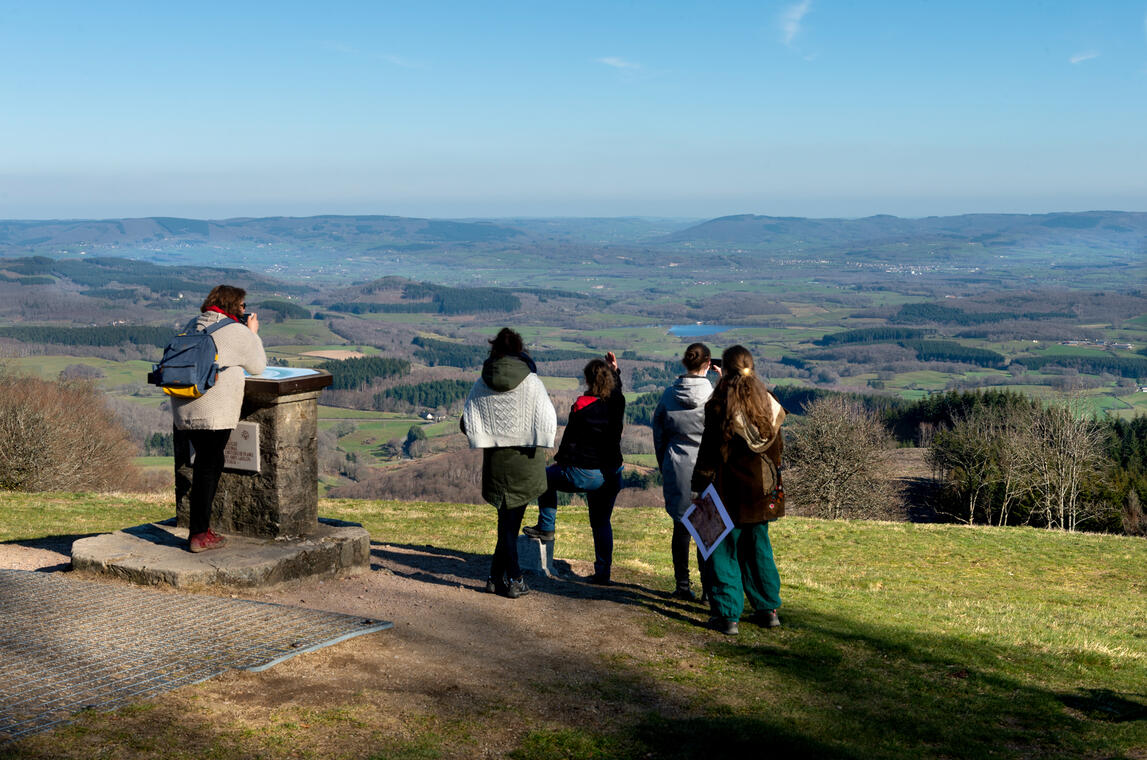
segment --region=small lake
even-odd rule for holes
[[[714,324],[690,324],[688,325],[673,325],[669,330],[670,333],[678,337],[697,337],[716,334],[724,332],[733,329],[733,326]]]

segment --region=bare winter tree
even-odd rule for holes
[[[816,516],[830,518],[872,518],[889,517],[902,511],[903,502],[892,472],[888,454],[893,445],[893,438],[876,416],[857,402],[841,396],[819,398],[808,405],[801,422],[786,439],[786,458],[794,471],[786,486],[791,504]]]
[[[0,377],[0,489],[31,491],[59,490],[78,491],[128,490],[138,485],[138,471],[130,461],[137,451],[126,432],[104,402],[104,396],[91,383],[79,381],[47,381],[36,378],[4,375]]]
[[[1047,527],[1073,531],[1094,517],[1099,505],[1086,502],[1080,497],[1089,480],[1099,477],[1103,458],[1103,431],[1093,418],[1084,416],[1070,404],[1050,406],[1036,417],[1033,429],[1035,444],[1030,449],[1028,464],[1036,477],[1037,506]]]
[[[997,409],[978,407],[954,420],[953,424],[935,435],[927,456],[928,460],[958,507],[948,509],[947,515],[968,523],[1007,524],[1013,510],[1036,487],[1029,454],[1035,445],[1032,431],[1033,413],[1030,407],[1017,406]]]

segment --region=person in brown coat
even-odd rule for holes
[[[740,345],[725,350],[722,359],[724,374],[705,407],[705,425],[691,482],[692,491],[700,493],[712,483],[734,523],[733,529],[712,552],[703,569],[709,588],[712,627],[726,634],[737,634],[746,594],[755,611],[754,620],[767,628],[780,625],[776,610],[781,605],[779,578],[768,533],[768,522],[783,515],[783,499],[777,499],[783,442],[780,427],[786,412],[755,374],[752,354]]]

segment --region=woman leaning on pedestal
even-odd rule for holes
[[[246,313],[245,289],[220,284],[210,292],[201,306],[200,314],[184,327],[184,332],[202,331],[224,320],[232,321],[212,333],[217,350],[217,363],[222,369],[214,385],[196,399],[172,397],[173,426],[188,438],[195,452],[190,493],[189,550],[199,552],[222,547],[226,540],[210,528],[212,507],[224,461],[224,449],[231,432],[239,422],[245,383],[244,370],[253,375],[261,374],[266,369],[266,357],[262,341],[258,336],[259,325],[256,313]]]
[[[712,627],[725,634],[737,634],[746,594],[755,611],[753,620],[766,628],[781,625],[775,610],[781,605],[779,578],[768,533],[768,522],[783,515],[783,501],[776,498],[783,445],[780,427],[786,414],[782,406],[755,375],[753,357],[743,346],[732,346],[722,355],[723,375],[705,406],[705,426],[691,483],[692,491],[701,492],[713,483],[735,526],[705,561],[704,576],[708,579]]]

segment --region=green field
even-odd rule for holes
[[[325,320],[305,319],[288,319],[281,322],[276,322],[269,320],[265,322],[260,321],[260,333],[263,337],[286,338],[298,344],[332,345],[345,347],[345,341],[338,336],[331,332]]]
[[[0,367],[16,374],[29,375],[46,379],[55,379],[69,365],[84,365],[100,370],[104,375],[97,383],[100,387],[109,388],[125,385],[146,385],[146,377],[152,366],[152,362],[139,360],[119,361],[87,357],[76,357],[65,355],[49,355],[50,356],[14,357],[0,359]],[[162,351],[158,347],[155,351],[155,361],[159,360]]]

